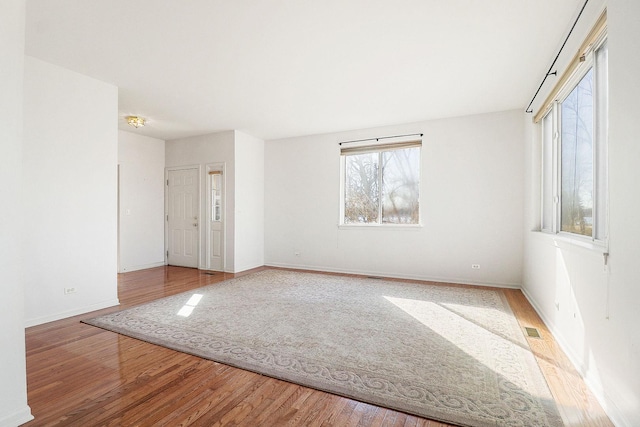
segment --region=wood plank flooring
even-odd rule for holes
[[[450,425],[413,416],[289,383],[160,347],[80,323],[84,319],[218,282],[235,276],[222,273],[209,274],[198,270],[175,267],[161,267],[123,274],[118,277],[120,306],[26,329],[28,400],[35,419],[26,426],[200,426],[412,426],[444,427]],[[516,290],[503,290],[521,325],[538,328],[543,339],[527,338],[538,360],[567,426],[613,426],[582,380],[521,292]]]

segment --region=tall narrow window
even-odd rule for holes
[[[222,181],[222,175],[220,171],[210,171],[209,174],[211,182],[210,189],[211,187],[211,220],[215,222],[221,221],[222,215],[221,209]]]
[[[549,232],[553,231],[554,223],[554,211],[553,207],[554,189],[553,183],[554,161],[554,136],[555,132],[554,125],[554,115],[552,111],[545,116],[542,123],[543,129],[542,164],[543,165],[542,178],[542,194],[543,198],[542,223],[541,229]]]
[[[588,236],[592,236],[593,222],[593,131],[594,127],[593,88],[593,71],[591,68],[561,104],[561,230],[567,232]]]
[[[545,231],[568,233],[601,242],[606,241],[606,210],[608,193],[607,166],[607,139],[608,107],[607,46],[604,36],[599,43],[594,42],[595,49],[586,54],[565,87],[558,91],[558,97],[542,120],[542,212],[541,229]]]
[[[345,224],[419,224],[419,185],[420,181],[421,141],[413,141],[407,143],[352,147],[342,149],[344,179],[342,205],[343,214],[341,222]]]

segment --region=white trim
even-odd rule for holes
[[[345,203],[344,203],[346,192],[345,182],[346,178],[346,157],[339,154],[339,208],[338,227],[342,226],[344,223],[344,215],[345,211],[344,208]]]
[[[259,264],[255,265],[243,266],[235,269],[235,270],[231,272],[229,273],[235,274],[250,270],[258,268],[265,266],[264,264]]]
[[[557,247],[565,246],[565,247],[569,245],[583,248],[594,251],[599,251],[606,252],[607,250],[606,245],[601,241],[593,239],[587,236],[584,236],[567,232],[560,231],[553,236]]]
[[[553,245],[559,248],[566,249],[579,248],[594,253],[599,253],[603,254],[608,252],[607,246],[603,243],[599,241],[595,241],[587,238],[579,238],[579,235],[575,235],[566,232],[558,233],[550,233],[550,232],[534,230],[530,232],[535,236],[540,236],[543,238],[552,240]]]
[[[120,270],[117,272],[121,273],[124,273],[141,270],[159,267],[166,265],[166,263],[164,262],[155,262],[157,263],[153,263],[142,265],[124,267]]]
[[[205,256],[204,269],[208,271],[221,271],[225,273],[226,269],[227,219],[226,215],[227,191],[227,181],[226,162],[216,162],[206,164],[204,173],[205,185],[205,218],[206,216]],[[221,249],[222,255],[222,266],[221,270],[215,270],[211,268],[211,247],[210,243],[211,233],[211,221],[212,213],[211,188],[209,176],[210,171],[222,171],[222,207],[221,216],[223,240]]]
[[[34,419],[34,416],[32,415],[30,407],[28,405],[10,414],[4,415],[0,420],[0,427],[13,427],[21,425],[25,423]]]
[[[64,319],[78,315],[120,305],[119,299],[115,299],[95,304],[58,313],[41,317],[25,320],[25,328],[26,328],[54,321]]]
[[[121,272],[121,210],[121,206],[120,202],[121,196],[121,171],[120,169],[121,165],[118,161],[117,168],[117,229],[117,272]]]
[[[412,230],[414,231],[422,229],[424,227],[421,223],[419,224],[395,224],[389,223],[381,224],[375,223],[361,224],[338,224],[338,228],[342,230],[372,229],[385,230],[393,229],[396,230]]]
[[[375,271],[368,271],[349,269],[344,269],[320,266],[314,266],[297,264],[277,263],[266,263],[265,267],[275,267],[314,271],[372,276],[394,279],[398,279],[417,280],[431,282],[436,282],[444,284],[455,284],[512,289],[520,289],[523,287],[519,284],[496,282],[482,282],[459,278],[426,276],[394,273]]]
[[[560,138],[561,127],[559,123],[561,119],[560,114],[560,109],[558,101],[554,101],[552,104],[552,124],[553,134],[551,143],[552,157],[552,178],[551,176],[552,181],[551,185],[552,189],[552,210],[553,214],[551,231],[555,233],[561,226],[561,183],[559,178],[561,173]]]

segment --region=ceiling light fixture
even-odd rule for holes
[[[136,128],[145,126],[145,119],[141,117],[137,116],[127,116],[125,118],[128,124]]]

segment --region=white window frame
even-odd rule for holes
[[[407,229],[416,228],[422,228],[422,218],[421,211],[423,195],[422,186],[422,175],[423,163],[422,158],[423,154],[422,145],[422,133],[419,137],[413,136],[409,138],[404,137],[400,138],[384,138],[367,140],[355,145],[370,148],[372,152],[377,152],[381,157],[381,153],[385,151],[390,151],[389,146],[397,144],[400,150],[402,143],[418,141],[420,146],[419,170],[418,173],[419,178],[418,209],[418,223],[412,224],[382,223],[382,199],[378,207],[378,222],[374,223],[344,223],[346,189],[345,185],[346,179],[346,159],[347,155],[340,153],[340,208],[338,226],[341,228],[399,228]],[[382,189],[382,174],[379,174],[379,188]],[[381,147],[376,150],[376,146]]]
[[[595,58],[597,51],[605,45],[607,41],[606,31],[596,41],[584,56],[582,61],[558,92],[556,99],[545,113],[541,121],[541,157],[542,161],[541,176],[541,200],[540,231],[558,235],[579,242],[587,242],[600,246],[606,246],[608,242],[608,178],[607,147],[608,105],[603,118],[600,105],[603,101],[598,98],[602,92],[598,85],[598,70]],[[593,82],[594,87],[593,98],[594,121],[593,138],[593,185],[592,194],[593,200],[592,227],[592,236],[587,236],[561,230],[561,180],[562,174],[561,163],[561,104],[577,86],[583,78],[592,68],[594,73]],[[551,173],[551,194],[545,191],[545,180],[549,178],[546,173]],[[547,140],[549,134],[546,128],[549,124],[548,118],[552,125],[551,140]],[[552,206],[552,218],[547,217],[550,202]],[[551,155],[544,156],[548,149]],[[545,162],[552,161],[551,167]]]

